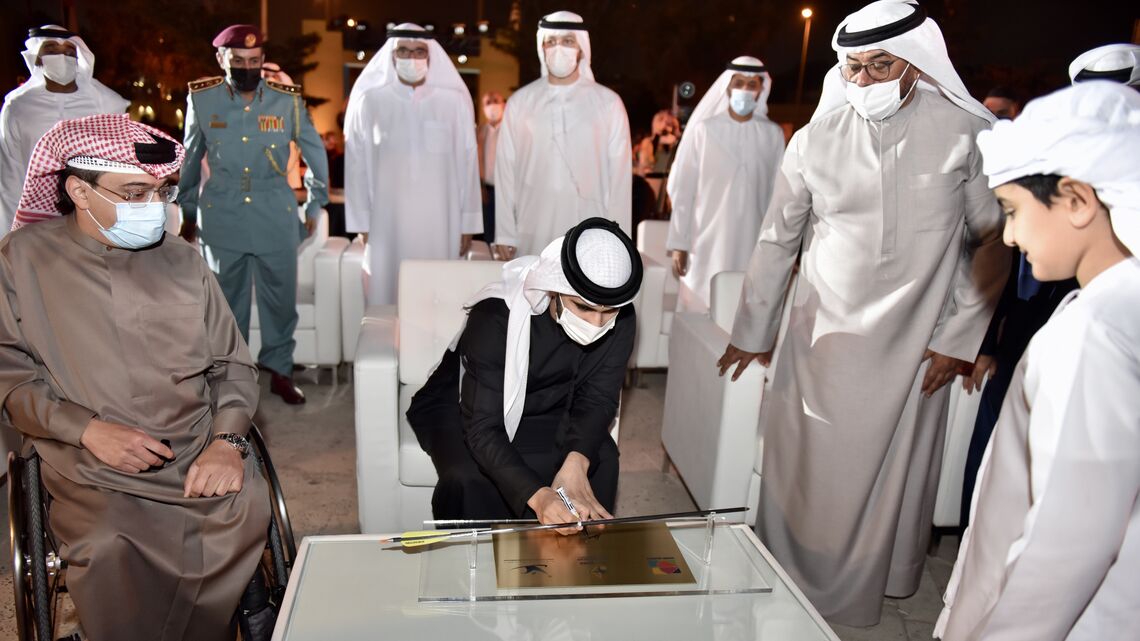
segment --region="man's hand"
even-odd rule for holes
[[[304,222],[304,226],[306,230],[308,236],[312,236],[316,228],[316,218],[306,218]]]
[[[473,236],[472,234],[462,234],[461,237],[459,255],[461,257],[465,257],[470,249],[472,244]]]
[[[577,518],[568,510],[560,498],[551,487],[543,487],[528,500],[528,504],[535,512],[541,523],[560,523],[578,520],[609,519],[614,517],[597,500],[590,485],[587,474],[589,466],[589,460],[579,452],[571,452],[554,478],[552,487],[562,487],[578,512]],[[578,527],[556,530],[562,534],[571,534],[578,531]]]
[[[724,376],[728,369],[735,364],[736,368],[731,378],[735,382],[753,360],[766,367],[770,364],[774,349],[765,352],[755,353],[742,350],[729,343],[725,352],[716,364],[720,369],[719,375]]]
[[[688,252],[684,250],[671,250],[670,254],[672,261],[672,267],[674,276],[679,278],[687,274],[688,268]]]
[[[922,359],[924,361],[929,359],[931,363],[924,377],[922,388],[923,395],[928,398],[939,389],[954,378],[958,374],[969,370],[970,363],[962,360],[937,353],[927,348]]]
[[[102,462],[119,471],[129,473],[138,473],[153,466],[161,465],[165,460],[173,460],[174,452],[168,447],[139,429],[120,424],[108,422],[92,418],[81,436],[80,444]]]
[[[202,452],[190,467],[184,485],[184,497],[198,497],[221,496],[228,493],[241,491],[244,471],[241,455],[234,447],[224,441],[215,440]]]
[[[506,261],[512,260],[515,256],[517,248],[513,246],[496,244],[492,246],[492,255],[495,260]]]
[[[198,237],[196,224],[184,224],[180,228],[179,236],[189,243],[196,246]]]
[[[997,372],[997,363],[993,356],[980,353],[975,362],[971,375],[963,377],[962,385],[965,391],[970,395],[974,391],[981,391],[987,377],[992,378]]]

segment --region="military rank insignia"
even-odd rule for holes
[[[285,132],[285,118],[281,116],[267,115],[258,115],[260,131],[264,133],[271,132]]]

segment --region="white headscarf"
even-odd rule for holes
[[[928,17],[918,22],[918,18],[925,16],[925,10],[912,0],[878,0],[850,15],[841,22],[831,40],[840,64],[846,63],[846,54],[881,49],[907,61],[922,72],[917,88],[942,95],[962,109],[992,123],[996,120],[992,113],[970,95],[949,59],[942,33],[936,23]],[[819,104],[812,118],[812,122],[846,105],[846,84],[838,66],[827,71]],[[885,30],[880,39],[856,45],[841,46],[838,41],[866,32],[872,37],[879,28]],[[919,24],[899,33],[908,23],[908,18]],[[891,25],[897,25],[899,29],[891,30]]]
[[[1082,82],[1030,102],[1016,120],[1000,120],[992,130],[979,132],[977,144],[983,155],[983,169],[992,188],[1029,175],[1052,174],[1066,176],[1088,183],[1096,190],[1098,198],[1109,208],[1112,227],[1117,237],[1135,254],[1140,254],[1140,152],[1140,92],[1118,83],[1102,80]]]
[[[1132,44],[1110,44],[1093,49],[1078,56],[1069,66],[1069,76],[1073,83],[1097,79],[1114,80],[1133,87],[1140,87],[1140,45]],[[1104,74],[1111,74],[1115,76],[1117,71],[1122,78],[1105,78]],[[1083,72],[1085,77],[1078,78]]]
[[[30,37],[25,40],[25,49],[21,54],[30,73],[30,78],[22,87],[30,87],[42,86],[46,83],[42,67],[35,64],[41,47],[47,41],[70,42],[75,45],[78,61],[76,83],[81,86],[89,82],[93,77],[94,55],[81,37],[74,34],[66,38],[51,36],[40,36]],[[67,32],[69,30],[57,25],[44,25],[39,29],[49,29]]]
[[[504,264],[502,280],[484,287],[465,305],[468,309],[487,298],[502,298],[509,310],[504,368],[503,399],[504,422],[509,439],[513,440],[521,419],[525,402],[529,364],[531,317],[547,311],[551,293],[581,296],[572,286],[563,271],[561,257],[565,236],[552,241],[538,256],[523,256]],[[621,286],[629,281],[634,270],[631,254],[624,243],[613,233],[604,229],[587,229],[579,236],[575,252],[584,276],[597,285],[612,288]],[[636,296],[636,289],[628,300],[613,306],[620,307],[630,304]]]
[[[403,35],[389,37],[382,47],[366,66],[354,84],[350,92],[349,109],[353,108],[354,102],[359,102],[356,98],[373,88],[399,82],[393,59],[394,52],[401,40],[416,40],[426,42],[429,50],[428,70],[422,86],[458,90],[468,95],[468,90],[459,73],[446,52],[438,42],[422,27],[413,23],[403,23],[395,27],[392,31],[419,32],[424,34],[422,38]]]
[[[591,66],[591,46],[588,32],[584,28],[584,22],[581,16],[569,11],[558,11],[545,16],[540,20],[538,29],[536,34],[537,52],[541,68],[541,75],[544,79],[548,74],[543,45],[544,38],[549,35],[560,36],[570,34],[574,35],[582,54],[578,67],[580,78],[592,82],[596,81]],[[575,23],[583,26],[583,28],[576,28],[568,27],[558,28],[557,23]],[[551,23],[556,23],[552,26],[542,26]]]
[[[728,88],[733,75],[738,74],[750,77],[760,76],[763,83],[752,118],[765,118],[768,110],[767,102],[771,89],[771,78],[762,61],[752,56],[739,56],[732,61],[704,95],[693,111],[689,119],[690,125],[726,112],[729,108]]]

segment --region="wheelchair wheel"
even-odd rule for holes
[[[296,545],[283,491],[271,459],[268,453],[264,438],[256,425],[251,425],[249,436],[255,448],[255,454],[268,484],[271,494],[272,516],[270,532],[270,544],[274,539],[274,529],[278,538],[285,568],[283,576],[287,581],[288,571],[291,567],[296,555]]]
[[[13,584],[18,634],[21,641],[54,641],[55,594],[59,590],[58,579],[61,575],[62,563],[52,545],[45,524],[45,496],[40,481],[40,459],[35,454],[24,460],[13,453],[9,455],[9,518],[11,545],[13,557]]]

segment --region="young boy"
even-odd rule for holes
[[[970,640],[1133,639],[1140,628],[1140,355],[1140,261],[1133,254],[1140,245],[1140,93],[1115,83],[1095,81],[1068,88],[1030,103],[1018,121],[1002,122],[977,137],[986,172],[1006,215],[1004,241],[1025,253],[1037,280],[1050,281],[1076,277],[1082,289],[1070,293],[1034,338],[1018,365],[979,474],[971,524],[964,537],[935,636],[948,641]]]

